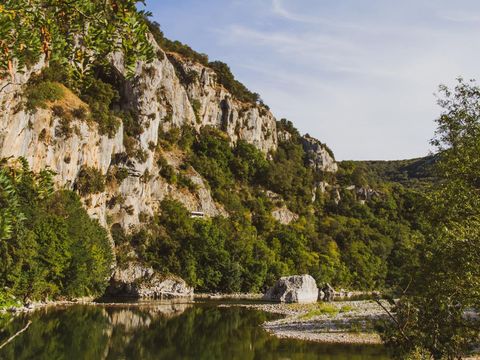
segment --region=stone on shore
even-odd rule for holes
[[[333,300],[335,297],[335,290],[328,282],[321,291],[325,294],[324,295],[323,300],[327,302],[333,301]]]
[[[278,280],[275,285],[268,289],[263,298],[264,300],[289,303],[312,303],[317,302],[318,296],[318,288],[315,279],[309,275],[295,275],[293,276],[283,277]]]
[[[106,296],[113,296],[158,299],[165,299],[187,297],[192,297],[194,292],[192,287],[188,286],[184,280],[178,277],[170,275],[166,276],[157,273],[151,268],[143,266],[137,263],[129,263],[126,268],[116,268],[106,292]]]

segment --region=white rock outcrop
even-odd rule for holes
[[[312,137],[307,134],[301,138],[303,147],[307,155],[307,160],[308,164],[313,170],[317,171],[335,173],[338,171],[338,165],[335,160],[332,153],[329,150],[326,145],[322,143],[318,140]]]
[[[268,289],[263,298],[264,300],[277,302],[294,303],[313,303],[318,301],[318,288],[315,279],[309,275],[293,275],[295,276],[281,277],[272,287]]]
[[[282,224],[287,225],[294,221],[298,220],[299,216],[299,215],[295,213],[290,210],[284,205],[284,206],[276,208],[272,211],[272,214],[273,218],[280,222]]]
[[[194,292],[193,288],[187,285],[185,281],[178,277],[169,275],[169,276],[158,275],[152,268],[146,267],[140,264],[130,262],[126,268],[117,268],[110,280],[110,284],[105,293],[109,296],[123,296],[139,298],[162,299],[166,299],[184,297],[192,297]]]

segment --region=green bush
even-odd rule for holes
[[[107,135],[111,138],[113,138],[119,129],[120,124],[120,120],[110,109],[111,104],[119,99],[119,94],[111,85],[93,77],[90,77],[85,83],[81,91],[81,99],[87,103],[90,107],[91,119],[97,123],[98,123],[100,134]]]
[[[101,172],[101,171],[93,167],[83,166],[80,171],[75,181],[75,190],[79,192],[80,195],[84,196],[86,195],[99,193],[105,191],[105,176]]]
[[[181,171],[178,175],[177,179],[177,184],[181,187],[185,188],[192,192],[195,192],[197,189],[197,185],[191,180],[192,179],[182,172]]]
[[[47,103],[59,100],[64,96],[64,92],[60,84],[55,82],[47,81],[40,81],[42,82],[29,83],[25,91],[24,96],[26,99],[26,103],[25,103],[27,111],[31,112],[35,112],[37,108],[47,108]]]
[[[134,137],[138,137],[143,133],[144,129],[141,123],[138,114],[134,111],[131,110],[127,111],[119,112],[118,115],[122,120],[124,127],[124,132],[129,136]]]
[[[196,121],[197,123],[201,123],[201,119],[200,115],[201,105],[200,101],[196,99],[195,99],[191,102],[193,110],[195,115]]]
[[[161,155],[160,156],[157,161],[157,164],[159,168],[159,173],[168,183],[173,184],[177,182],[177,175],[175,170],[174,167],[169,164],[168,163],[166,159]]]

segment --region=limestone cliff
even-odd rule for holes
[[[24,156],[35,172],[46,167],[56,172],[56,182],[61,187],[73,188],[82,169],[87,166],[95,168],[105,175],[111,175],[122,170],[129,175],[120,181],[108,181],[105,191],[84,196],[83,201],[90,214],[107,227],[119,223],[126,231],[140,224],[157,210],[162,199],[169,196],[180,201],[191,211],[199,211],[208,216],[227,215],[222,206],[214,201],[206,181],[191,167],[185,172],[196,189],[186,189],[170,183],[160,175],[159,156],[163,157],[177,172],[184,162],[184,154],[178,150],[158,150],[159,133],[187,124],[197,130],[207,125],[216,127],[227,133],[232,143],[242,140],[252,144],[266,154],[277,149],[278,141],[288,140],[281,130],[277,132],[277,122],[268,108],[260,104],[245,103],[238,100],[219,83],[215,71],[204,65],[192,61],[174,53],[166,53],[152,40],[157,56],[153,62],[146,64],[138,61],[133,78],[127,79],[121,53],[114,54],[111,58],[111,63],[115,71],[123,108],[135,112],[142,130],[140,134],[127,139],[122,124],[114,136],[101,135],[96,122],[74,118],[69,122],[67,135],[63,129],[62,119],[54,108],[72,110],[79,107],[89,108],[73,92],[65,87],[63,99],[51,103],[44,109],[39,109],[34,113],[28,112],[22,104],[25,100],[23,93],[32,74],[41,72],[45,65],[43,60],[25,72],[17,71],[13,79],[0,80],[0,158]],[[308,163],[314,170],[333,173],[337,171],[337,164],[325,145],[307,135],[302,140]],[[274,217],[285,224],[296,219],[296,215],[285,208],[274,212]],[[127,145],[143,156],[137,157],[128,154]]]
[[[31,75],[40,72],[45,64],[41,62],[24,73],[16,72],[12,84],[8,78],[0,82],[0,103],[2,110],[0,117],[0,158],[25,156],[34,171],[47,167],[56,173],[56,180],[59,186],[73,187],[79,173],[84,166],[97,168],[104,175],[119,169],[126,169],[129,175],[123,181],[108,184],[105,192],[86,196],[83,200],[90,214],[104,224],[120,223],[126,230],[138,224],[142,215],[152,215],[163,198],[170,196],[180,201],[191,211],[200,211],[209,217],[225,213],[221,207],[214,202],[204,181],[194,169],[188,169],[188,177],[197,186],[194,192],[170,184],[159,175],[157,147],[159,132],[188,123],[197,130],[206,125],[218,127],[227,133],[233,142],[241,139],[253,144],[264,152],[277,149],[276,120],[270,112],[253,104],[245,104],[235,100],[231,94],[216,82],[215,73],[207,67],[184,60],[178,56],[167,55],[155,44],[158,58],[148,64],[138,62],[134,78],[127,80],[121,54],[113,55],[111,61],[121,79],[122,86],[120,90],[124,107],[135,111],[144,131],[134,139],[136,149],[143,154],[141,160],[125,156],[125,137],[122,125],[113,137],[100,135],[98,127],[95,123],[74,118],[69,125],[73,130],[67,136],[61,133],[61,118],[52,110],[56,107],[72,108],[86,105],[66,87],[63,99],[33,113],[29,113],[22,105],[22,94]],[[180,63],[188,71],[196,74],[194,81],[188,84],[181,81],[172,62]],[[183,154],[164,152],[165,159],[177,170],[181,164]]]

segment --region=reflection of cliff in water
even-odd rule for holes
[[[188,308],[193,305],[190,303],[172,302],[153,303],[147,304],[141,304],[133,306],[124,305],[118,306],[106,306],[104,310],[110,321],[113,326],[120,326],[124,327],[125,331],[130,331],[135,330],[141,327],[149,327],[156,318],[161,317],[169,319],[173,317],[181,315]]]
[[[152,328],[158,326],[157,323],[164,323],[173,318],[182,314],[193,305],[186,303],[166,302],[162,303],[141,304],[134,306],[128,306],[124,305],[118,306],[108,306],[104,308],[105,315],[109,320],[111,326],[106,330],[109,340],[104,353],[101,359],[113,359],[122,358],[126,352],[130,353],[132,349],[142,352],[142,349],[131,343],[138,341],[138,334],[148,331]]]

